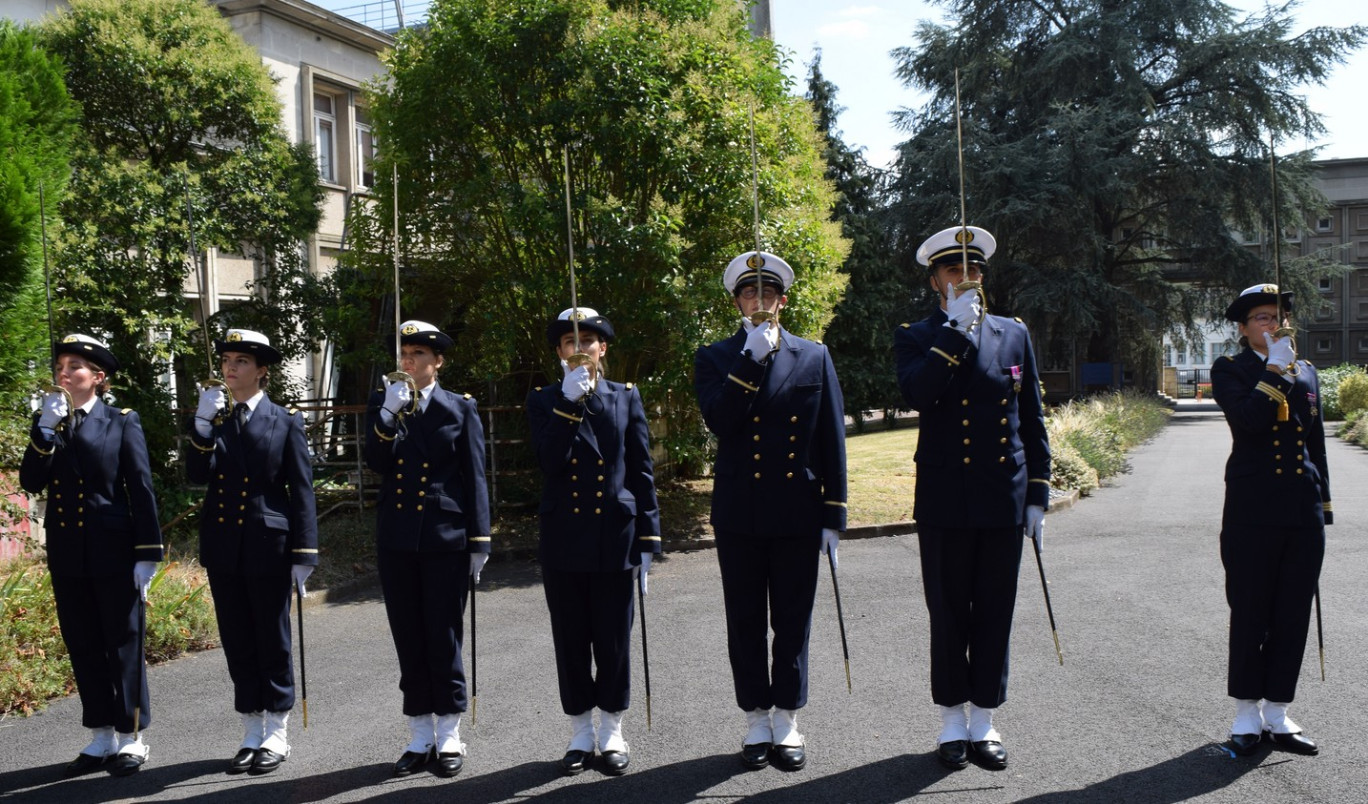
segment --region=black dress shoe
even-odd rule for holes
[[[776,745],[771,748],[770,755],[771,764],[780,770],[789,771],[795,771],[800,770],[805,766],[806,760],[805,752],[803,746],[794,746]]]
[[[109,768],[109,773],[114,776],[125,777],[136,773],[145,762],[147,757],[135,754],[118,754],[113,758]]]
[[[283,755],[268,749],[262,748],[257,753],[252,765],[251,771],[255,774],[262,774],[271,772],[277,769],[280,765],[287,757],[287,755]]]
[[[937,746],[936,755],[941,764],[952,770],[961,770],[967,767],[969,761],[968,756],[969,744],[967,740],[955,740],[941,743]]]
[[[1239,756],[1249,756],[1254,753],[1258,746],[1261,738],[1261,734],[1232,734],[1230,738],[1224,745]]]
[[[603,768],[603,772],[608,775],[615,776],[623,775],[627,770],[629,763],[629,753],[621,751],[604,751],[602,754]]]
[[[227,772],[232,774],[245,772],[251,768],[257,755],[257,749],[242,747],[230,761]]]
[[[439,753],[437,756],[437,764],[436,775],[448,778],[454,777],[459,774],[463,766],[463,755],[458,753]]]
[[[772,744],[768,742],[743,745],[740,757],[743,765],[748,769],[755,770],[762,769],[768,766],[770,761],[769,755]]]
[[[398,777],[407,776],[420,769],[431,761],[434,756],[434,749],[430,748],[425,751],[419,752],[405,751],[394,765],[394,775]]]
[[[1268,732],[1275,746],[1286,751],[1303,755],[1317,755],[1319,751],[1318,745],[1301,733],[1276,733]]]
[[[109,761],[110,757],[106,756],[96,756],[80,752],[77,757],[66,765],[64,769],[65,775],[74,776],[86,774],[102,767]]]
[[[585,770],[593,756],[593,751],[572,750],[567,751],[563,758],[560,761],[560,766],[565,775],[577,775]]]
[[[984,767],[994,770],[999,770],[1007,768],[1007,752],[1001,742],[993,740],[972,742],[975,755]]]

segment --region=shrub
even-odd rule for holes
[[[1361,370],[1344,376],[1338,386],[1338,401],[1339,407],[1346,417],[1354,413],[1368,409],[1368,374]]]
[[[1131,391],[1109,393],[1070,402],[1055,409],[1046,421],[1052,452],[1052,485],[1057,488],[1077,488],[1086,493],[1097,487],[1101,480],[1126,470],[1125,452],[1149,439],[1164,426],[1171,411],[1154,397]]]
[[[1339,401],[1339,385],[1345,378],[1354,374],[1363,374],[1363,369],[1347,362],[1318,372],[1323,412],[1326,420],[1341,420],[1345,417]]]
[[[1368,410],[1358,409],[1347,415],[1337,433],[1338,437],[1344,440],[1368,448]]]
[[[1087,495],[1100,486],[1099,474],[1082,457],[1069,441],[1065,440],[1052,444],[1052,486],[1061,489],[1078,489],[1081,495]]]

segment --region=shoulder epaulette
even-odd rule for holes
[[[634,387],[634,383],[630,382],[626,383],[625,384],[625,389],[630,390]]]
[[[128,408],[124,408],[120,410],[121,415],[126,415],[130,413],[134,409]]]
[[[534,388],[534,391],[539,392],[541,391],[543,386],[538,386]]]
[[[464,395],[463,393],[463,398],[468,400],[473,398],[471,394],[469,393],[465,393]]]
[[[296,406],[292,405],[287,408],[287,413],[292,416],[301,412]]]
[[[1229,355],[1225,355],[1224,358],[1225,360],[1232,361],[1234,360],[1234,356]]]
[[[910,328],[911,324],[906,322],[900,324],[901,329],[902,328]]]
[[[824,345],[822,341],[820,340],[814,340],[814,344],[815,343],[818,345]]]
[[[1014,317],[1014,321],[1018,323],[1024,323],[1023,320],[1019,317]]]

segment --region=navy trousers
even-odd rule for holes
[[[634,590],[635,572],[631,570],[608,572],[563,572],[543,568],[543,586],[550,614],[561,702],[566,715],[578,715],[597,707],[603,711],[616,712],[626,710],[630,706],[631,637],[635,608]]]
[[[283,565],[277,572],[265,575],[246,575],[238,572],[208,571],[222,646],[234,688],[234,709],[242,713],[291,711],[295,702],[294,676],[291,657],[292,639],[290,623],[292,580],[288,566]]]
[[[74,577],[53,573],[51,577],[59,622],[68,651],[82,706],[82,725],[88,728],[114,727],[117,732],[127,734],[135,732],[133,718],[135,707],[139,709],[138,729],[146,729],[151,723],[150,705],[142,647],[138,639],[140,618],[142,614],[130,567],[128,572],[110,576]]]
[[[466,712],[467,696],[462,656],[464,607],[470,581],[470,558],[467,552],[415,552],[382,550],[378,553],[378,568],[388,618],[400,666],[400,688],[403,695],[402,711],[407,716],[430,714],[444,715]]]

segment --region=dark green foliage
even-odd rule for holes
[[[1078,343],[1081,360],[1119,362],[1146,371],[1163,328],[1184,329],[1198,317],[1217,318],[1232,290],[1273,279],[1271,261],[1259,260],[1231,237],[1231,227],[1248,232],[1266,231],[1272,218],[1269,146],[1323,133],[1320,119],[1306,104],[1298,86],[1320,80],[1365,38],[1365,27],[1318,28],[1290,37],[1292,3],[1243,19],[1217,0],[1139,0],[1127,3],[1068,0],[1044,5],[1026,0],[959,0],[943,3],[970,24],[920,26],[917,45],[895,51],[903,81],[934,93],[925,107],[901,116],[912,137],[902,145],[897,169],[894,232],[898,249],[908,260],[926,234],[959,221],[959,193],[956,151],[955,70],[960,72],[968,221],[993,231],[1000,245],[987,280],[990,308],[1025,317],[1048,359],[1070,355]],[[1322,203],[1309,174],[1310,153],[1296,153],[1279,160],[1279,220],[1292,226]],[[1283,286],[1309,293],[1314,265],[1284,265]]]
[[[826,177],[833,182],[839,195],[832,215],[851,245],[843,267],[850,283],[826,332],[825,343],[830,347],[841,383],[846,413],[861,431],[868,411],[890,411],[904,406],[897,384],[893,347],[893,329],[908,318],[907,301],[913,294],[913,278],[920,274],[903,270],[896,262],[885,227],[882,190],[883,176],[866,162],[861,152],[846,145],[835,125],[840,111],[836,104],[836,87],[822,76],[819,52],[810,66],[807,97],[816,114],[819,130],[825,137]]]
[[[446,382],[480,392],[485,379],[557,371],[543,335],[545,322],[570,305],[562,149],[569,152],[579,302],[610,317],[619,335],[608,357],[613,379],[640,383],[648,408],[666,413],[671,457],[695,471],[707,454],[691,384],[693,350],[701,343],[730,334],[740,322],[719,280],[728,259],[753,247],[748,112],[754,107],[759,155],[762,241],[793,264],[800,277],[783,316],[793,331],[818,338],[845,283],[836,272],[845,246],[827,217],[832,201],[810,112],[789,94],[775,46],[746,33],[744,10],[728,0],[621,3],[602,0],[455,0],[433,3],[427,27],[405,31],[389,61],[393,83],[375,87],[373,108],[383,160],[375,208],[353,216],[351,254],[359,256],[338,278],[359,309],[347,312],[350,334],[342,344],[355,360],[389,366],[392,211],[391,165],[398,163],[404,316],[431,320],[459,337]]]
[[[178,462],[167,460],[180,424],[172,419],[172,404],[192,404],[193,378],[203,378],[208,369],[197,307],[184,302],[183,289],[200,292],[200,280],[190,259],[191,225],[198,250],[216,246],[222,256],[247,258],[255,267],[250,299],[209,323],[213,333],[235,324],[264,331],[289,359],[311,352],[325,300],[324,289],[309,272],[301,241],[317,227],[321,194],[309,149],[289,145],[281,130],[281,109],[271,78],[256,52],[240,39],[212,7],[197,0],[82,0],[44,24],[44,43],[66,60],[68,85],[83,111],[81,143],[73,162],[73,185],[82,189],[61,199],[64,228],[56,248],[54,279],[59,327],[106,337],[125,369],[113,378],[116,403],[140,411],[159,483],[174,487]],[[173,400],[164,376],[175,369],[181,373],[180,398]]]

